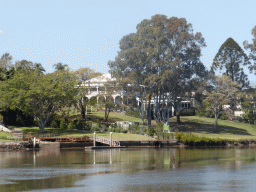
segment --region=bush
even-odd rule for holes
[[[226,112],[223,112],[220,117],[220,119],[225,120],[229,119],[228,118],[228,116]]]
[[[154,136],[155,131],[154,128],[155,127],[150,127],[149,130],[149,134],[150,136]]]
[[[180,133],[176,128],[175,133],[175,139],[179,141],[180,141],[183,134],[182,132]]]
[[[99,130],[99,128],[97,127],[93,127],[92,126],[91,131],[98,132]]]
[[[135,131],[138,131],[139,129],[139,125],[137,123],[135,126]]]
[[[1,111],[1,114],[3,122],[5,125],[20,126],[32,126],[36,125],[36,121],[35,123],[33,115],[27,114],[22,111],[18,109],[13,110],[9,108],[6,109]]]
[[[57,124],[56,121],[53,120],[51,123],[50,127],[53,128],[57,128]]]
[[[120,133],[121,132],[121,128],[117,128],[116,127],[115,132]]]
[[[101,122],[99,121],[97,121],[97,127],[100,128],[101,126]]]
[[[134,134],[145,134],[141,132],[143,131],[138,130],[134,132],[136,133]]]
[[[75,125],[76,125],[76,129],[80,130],[84,129],[84,126],[85,124],[83,120],[78,120]]]
[[[172,133],[159,132],[155,133],[157,134],[158,140],[162,140],[166,139],[169,140],[173,139],[174,134]]]
[[[146,133],[147,131],[146,127],[144,130],[143,128],[143,132]]]
[[[224,139],[216,138],[212,138],[200,137],[195,135],[191,133],[187,133],[179,132],[176,129],[175,134],[176,139],[182,142],[186,145],[194,146],[199,145],[206,144],[206,145],[217,144],[215,143],[220,144],[226,141]]]
[[[68,125],[68,129],[71,130],[76,128],[76,127],[73,121],[71,121]]]
[[[125,129],[122,130],[123,133],[127,133],[129,131]]]
[[[109,128],[108,131],[110,132],[114,132],[114,128]]]
[[[163,131],[163,128],[164,124],[162,123],[158,123],[157,122],[156,131],[161,132]]]
[[[108,130],[109,129],[105,127],[103,130],[103,132],[107,132]]]
[[[60,122],[60,128],[62,129],[66,129],[66,124],[64,119],[63,118]]]

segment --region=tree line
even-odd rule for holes
[[[247,56],[237,42],[231,38],[227,39],[221,46],[213,61],[211,68],[207,70],[200,59],[202,50],[206,45],[205,40],[200,32],[193,33],[192,24],[188,23],[185,18],[169,17],[162,15],[154,15],[149,19],[145,19],[138,24],[135,32],[124,36],[120,41],[120,50],[114,61],[107,62],[112,76],[116,78],[116,82],[110,82],[105,86],[114,87],[116,92],[122,90],[127,96],[139,98],[140,103],[137,107],[143,123],[146,116],[148,128],[151,128],[152,113],[157,123],[169,124],[171,106],[175,109],[178,123],[180,123],[181,112],[178,107],[182,100],[195,99],[201,108],[211,111],[215,117],[214,127],[217,132],[217,120],[223,112],[223,105],[230,104],[231,108],[235,109],[238,98],[244,98],[243,94],[244,90],[251,90],[248,75],[243,71],[246,66],[250,72],[256,74],[256,25],[252,30],[253,42],[244,41],[244,48],[251,53]],[[86,118],[85,112],[86,108],[85,99],[87,89],[81,87],[81,82],[102,74],[87,68],[81,68],[73,72],[65,65],[61,63],[54,64],[56,71],[46,74],[44,69],[40,63],[34,63],[25,60],[17,61],[13,66],[11,54],[7,53],[1,57],[0,64],[0,113],[6,116],[7,110],[20,110],[34,118],[40,130],[44,133],[44,128],[51,115],[57,110],[61,111],[64,117],[67,112],[63,108],[73,105],[80,110],[82,120]],[[107,101],[105,113],[106,119],[113,104]],[[110,96],[114,89],[108,89]],[[223,75],[217,77],[218,72]],[[248,102],[244,107],[248,106]]]
[[[27,125],[32,125],[34,120],[42,133],[46,125],[49,121],[54,112],[59,111],[66,121],[68,121],[68,112],[64,108],[74,106],[79,110],[81,115],[81,120],[85,120],[86,116],[85,112],[88,101],[85,100],[86,88],[80,86],[81,82],[99,75],[102,73],[97,73],[93,70],[89,68],[81,68],[75,71],[70,71],[68,65],[60,63],[54,64],[55,70],[53,73],[45,73],[45,70],[40,63],[35,63],[25,60],[17,61],[12,65],[12,56],[8,53],[4,53],[0,60],[0,112],[3,117],[3,122],[6,126],[7,122],[19,120]]]
[[[163,123],[168,126],[170,115],[170,106],[175,109],[178,123],[180,123],[180,111],[177,110],[179,105],[182,100],[191,100],[193,91],[196,95],[199,103],[205,106],[207,110],[211,110],[215,116],[215,122],[214,127],[217,132],[217,121],[223,111],[221,107],[225,104],[230,104],[234,107],[237,100],[238,92],[249,88],[250,84],[248,78],[244,71],[244,67],[248,67],[250,73],[255,72],[256,60],[256,26],[252,31],[252,35],[254,36],[253,43],[244,42],[244,48],[250,51],[250,56],[246,55],[241,47],[232,38],[228,38],[220,48],[214,59],[210,70],[207,70],[200,59],[202,48],[206,47],[205,40],[200,32],[194,33],[191,23],[187,23],[186,19],[173,17],[169,18],[164,15],[154,15],[150,20],[146,19],[137,25],[136,32],[124,36],[120,41],[120,50],[114,61],[109,61],[110,72],[117,80],[119,85],[130,95],[136,95],[146,106],[146,113],[142,108],[143,104],[139,109],[143,123],[146,115],[148,122],[148,127],[151,127],[151,111],[153,111],[154,119],[159,123]],[[215,76],[216,72],[220,72],[224,76]],[[150,105],[153,98],[154,105]]]

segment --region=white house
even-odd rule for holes
[[[106,88],[104,84],[109,81],[115,81],[116,79],[111,77],[111,74],[103,74],[103,75],[98,77],[87,80],[80,85],[88,88],[88,94],[85,96],[89,99],[93,98],[91,97],[96,97],[97,99],[97,105],[98,103],[99,97],[102,96],[106,98]],[[115,104],[116,102],[116,98],[119,97],[121,98],[121,102],[123,105],[123,99],[126,95],[125,91],[121,91],[119,92],[115,92],[112,95]],[[190,108],[192,104],[191,103],[190,101],[181,101],[180,105],[178,106],[178,110],[181,110],[185,108]],[[138,102],[138,106],[140,102],[140,97],[136,97],[136,101]],[[151,102],[152,106],[154,104],[154,100],[152,98]],[[172,107],[172,112],[174,116],[174,110]],[[145,110],[145,106],[144,104],[144,108]],[[165,102],[167,102],[166,100]],[[145,104],[145,101],[144,102]]]

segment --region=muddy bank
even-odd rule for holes
[[[0,151],[12,151],[21,150],[25,150],[27,148],[31,148],[31,144],[28,142],[0,142]]]

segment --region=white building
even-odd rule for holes
[[[117,80],[115,78],[111,78],[111,74],[103,74],[102,76],[96,77],[85,81],[80,85],[88,88],[88,94],[85,96],[89,99],[93,98],[91,97],[96,97],[97,99],[97,105],[98,103],[99,97],[102,96],[106,99],[106,88],[104,84],[108,82],[109,81],[113,81]],[[112,95],[115,104],[117,96],[123,98],[123,93],[114,92]]]
[[[88,88],[88,94],[85,96],[89,99],[93,98],[91,97],[96,97],[97,99],[97,106],[99,102],[99,97],[103,96],[106,100],[106,88],[104,84],[108,82],[109,81],[115,81],[116,79],[111,77],[111,74],[103,74],[103,75],[98,77],[87,80],[80,85]],[[116,103],[116,100],[118,96],[121,101],[121,104],[123,104],[123,100],[126,95],[124,91],[120,91],[118,92],[114,92],[112,95],[114,103]],[[181,101],[181,102],[177,109],[180,110],[185,109],[183,108],[188,109],[192,106],[190,101]],[[136,97],[137,104],[139,105],[140,101],[139,97]],[[154,105],[154,100],[152,97],[151,104]],[[172,113],[174,116],[174,110],[172,106]],[[144,111],[145,109],[145,100],[144,103]]]

